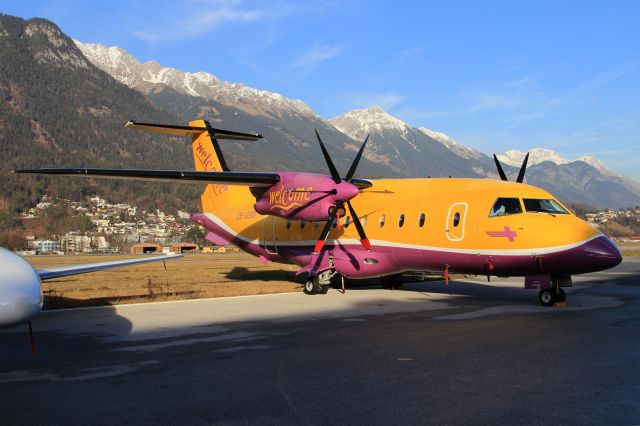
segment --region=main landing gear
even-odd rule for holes
[[[338,272],[330,269],[322,272],[316,276],[312,278],[310,277],[308,281],[304,284],[304,293],[309,295],[322,294],[326,294],[331,286],[331,278]]]
[[[394,290],[398,290],[402,288],[403,283],[403,279],[402,274],[397,274],[393,275],[383,276],[380,278],[383,289]]]

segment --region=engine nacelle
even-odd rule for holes
[[[287,172],[281,172],[281,181],[270,187],[266,191],[258,193],[254,191],[257,201],[254,207],[259,214],[276,216],[291,219],[315,221],[328,220],[331,212],[338,202],[344,202],[350,200],[359,193],[359,189],[354,185],[346,181],[336,184],[330,176],[309,173]]]
[[[41,312],[43,301],[40,277],[33,267],[27,261],[4,248],[0,248],[0,328],[18,325],[29,321]]]

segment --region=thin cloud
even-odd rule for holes
[[[255,8],[243,7],[241,0],[213,0],[211,1],[189,1],[178,6],[174,6],[176,13],[154,18],[157,25],[151,28],[145,28],[132,32],[135,36],[149,42],[164,42],[192,38],[212,31],[223,25],[232,23],[253,21],[263,17],[264,12]],[[196,10],[197,12],[185,13],[190,10]]]
[[[589,93],[622,76],[630,72],[636,68],[638,64],[638,56],[630,60],[610,69],[587,82],[571,90],[563,95],[554,98],[543,104],[541,108],[525,117],[515,121],[505,128],[493,134],[490,139],[506,134],[511,130],[528,122],[545,116],[552,111],[565,105],[580,99]]]
[[[322,46],[316,46],[301,56],[292,63],[293,67],[301,70],[308,71],[329,60],[341,54],[345,50],[345,46],[333,46],[326,45]]]
[[[339,100],[347,104],[349,109],[357,109],[378,106],[386,110],[390,109],[402,102],[404,98],[398,94],[392,93],[375,93],[360,91],[362,92],[352,92],[344,93],[338,96]]]

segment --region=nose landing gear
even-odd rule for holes
[[[566,295],[563,289],[559,288],[557,290],[554,288],[544,289],[540,290],[538,297],[541,304],[548,307],[552,306],[556,303],[561,303],[566,301]]]
[[[551,286],[548,288],[540,290],[538,297],[540,303],[544,306],[553,306],[557,303],[564,303],[566,300],[566,295],[564,291],[560,286],[571,286],[572,284],[570,276],[561,276],[557,277],[551,277]]]

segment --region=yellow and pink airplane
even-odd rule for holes
[[[540,188],[523,183],[527,157],[515,182],[508,181],[499,161],[493,156],[502,180],[445,178],[368,180],[354,177],[367,142],[363,143],[346,175],[339,174],[317,131],[317,138],[330,173],[326,175],[302,172],[234,172],[229,170],[220,147],[219,139],[258,140],[262,135],[227,131],[213,128],[207,121],[198,120],[182,126],[128,122],[125,127],[170,135],[191,137],[196,171],[87,169],[81,168],[18,170],[17,173],[39,173],[104,178],[208,183],[201,198],[203,212],[192,216],[193,220],[207,229],[207,240],[220,245],[233,244],[263,260],[300,265],[299,273],[309,275],[303,291],[308,294],[327,293],[333,274],[354,278],[382,277],[383,286],[393,288],[398,285],[398,276],[407,271],[441,271],[447,280],[450,272],[491,276],[516,276],[525,278],[525,288],[539,289],[539,302],[548,307],[565,299],[564,286],[571,286],[571,275],[603,270],[621,263],[621,253],[608,238],[576,216],[552,195]]]

